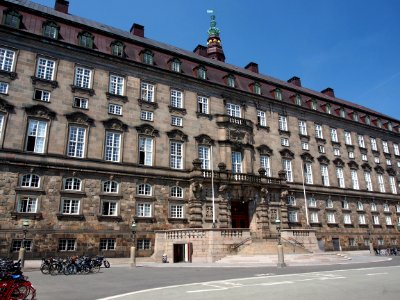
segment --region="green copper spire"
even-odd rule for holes
[[[208,35],[211,36],[219,36],[220,30],[216,27],[216,23],[215,19],[216,19],[214,12],[214,10],[207,10],[207,13],[211,14],[210,18],[211,18],[210,24],[210,28],[208,30]]]

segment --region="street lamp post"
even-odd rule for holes
[[[29,220],[25,219],[24,219],[22,223],[23,227],[23,238],[19,252],[18,260],[20,260],[21,264],[21,268],[25,267],[24,266],[25,258],[26,247],[25,249],[26,237],[28,230],[28,228],[30,224]]]
[[[369,244],[370,255],[373,255],[374,257],[375,253],[375,252],[373,248],[373,244],[371,238],[371,231],[369,228],[367,231],[368,234]]]
[[[280,224],[281,226],[281,221],[278,217],[275,221],[277,232],[278,230],[278,243],[277,247],[278,253],[278,260],[277,267],[281,268],[286,266],[285,262],[284,261],[284,256],[283,247],[281,243],[281,229]]]
[[[130,250],[130,266],[132,267],[136,267],[136,235],[137,225],[134,219],[133,220],[131,224],[131,229],[133,236],[133,245]]]

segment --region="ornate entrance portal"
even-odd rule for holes
[[[238,201],[232,201],[231,206],[231,214],[232,228],[249,228],[249,204],[248,202]]]

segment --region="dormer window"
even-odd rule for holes
[[[94,38],[92,34],[88,32],[81,32],[78,36],[79,41],[79,45],[86,48],[93,49],[93,44]]]
[[[150,65],[153,65],[154,64],[153,53],[151,51],[147,50],[146,49],[143,53],[143,63]]]
[[[261,95],[261,85],[258,83],[254,83],[253,86],[253,93],[258,94],[256,95]]]
[[[368,126],[369,124],[370,126],[371,120],[369,116],[366,116],[365,118],[365,122]]]
[[[327,114],[331,114],[331,105],[330,104],[326,104],[325,109],[325,111]]]
[[[43,36],[45,36],[54,39],[58,39],[59,33],[59,27],[56,23],[48,21],[43,24]]]
[[[197,72],[197,77],[201,79],[206,80],[207,78],[207,73],[205,67],[204,67],[200,66],[202,67],[198,67]]]
[[[340,108],[340,117],[345,118],[346,116],[345,109],[344,108]]]
[[[4,12],[3,21],[3,25],[4,25],[19,29],[21,24],[22,17],[17,11],[13,10],[8,10]]]
[[[281,102],[282,98],[282,91],[278,88],[276,88],[274,92],[274,96],[276,100],[280,100]]]
[[[377,119],[376,123],[378,128],[381,128],[382,127],[382,123],[381,119]]]
[[[392,123],[390,122],[388,122],[387,125],[387,129],[390,131],[394,130],[393,129]]]
[[[120,57],[124,57],[124,44],[122,42],[116,41],[111,44],[111,49],[112,55]]]
[[[180,73],[181,71],[181,61],[178,59],[176,58],[171,61],[171,70],[175,72]]]
[[[317,110],[317,104],[318,104],[317,100],[313,99],[311,103],[311,106],[313,110]]]
[[[359,120],[358,114],[359,113],[355,112],[353,114],[353,121],[354,121],[358,122]]]
[[[233,75],[228,75],[226,78],[226,82],[227,86],[234,88],[235,86],[235,79]]]
[[[299,106],[303,105],[302,104],[302,99],[300,95],[298,93],[295,97],[295,104]]]

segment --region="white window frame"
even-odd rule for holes
[[[199,145],[198,148],[198,157],[201,161],[201,168],[205,170],[209,170],[210,168],[210,153],[211,149],[210,146],[204,145]]]
[[[377,151],[378,150],[377,145],[376,139],[372,137],[370,137],[371,148],[373,151]]]
[[[59,239],[58,244],[58,251],[63,252],[72,251],[76,251],[76,239]]]
[[[358,135],[358,144],[360,148],[365,148],[365,143],[364,136],[360,135]]]
[[[286,181],[289,182],[293,182],[292,161],[288,159],[282,159],[282,165],[283,169],[286,173]]]
[[[373,215],[372,217],[373,225],[379,225],[380,223],[379,216],[377,215]]]
[[[348,225],[352,224],[351,219],[351,215],[347,213],[345,214],[343,214],[343,223],[347,225]]]
[[[184,217],[184,204],[172,203],[170,203],[169,206],[169,216],[170,218],[179,219],[183,219]]]
[[[391,193],[396,194],[397,194],[396,180],[394,176],[389,176],[389,183],[391,191]]]
[[[365,154],[361,154],[361,159],[364,161],[368,161],[368,156]]]
[[[338,185],[341,188],[345,188],[344,172],[342,167],[337,167],[336,169],[336,173]]]
[[[260,167],[265,169],[265,176],[270,177],[271,177],[271,160],[269,156],[267,155],[260,155]]]
[[[40,89],[35,89],[34,92],[33,99],[36,100],[46,102],[50,102],[51,93],[48,91]]]
[[[338,142],[338,135],[337,130],[336,128],[332,128],[330,129],[331,135],[331,141],[334,142]]]
[[[106,161],[115,162],[120,162],[121,151],[122,137],[122,133],[118,132],[110,131],[106,131],[105,140],[104,154],[104,158]]]
[[[393,225],[392,221],[392,217],[390,216],[385,216],[386,225],[390,226]]]
[[[15,51],[13,51],[9,49],[4,48],[0,48],[0,70],[8,72],[12,72],[14,70],[15,56]]]
[[[154,119],[154,113],[149,111],[141,111],[140,114],[140,119],[142,120],[149,121],[153,121]]]
[[[323,139],[323,132],[322,125],[318,124],[315,124],[315,136],[316,138]]]
[[[310,213],[310,223],[319,223],[319,219],[318,212],[314,212],[314,211]]]
[[[315,198],[313,197],[308,197],[307,201],[308,205],[308,207],[316,208],[317,206],[317,202]]]
[[[289,145],[289,139],[284,137],[281,137],[281,145],[284,146],[288,147]]]
[[[400,156],[400,152],[399,145],[394,143],[393,144],[394,153],[396,156]]]
[[[362,202],[360,201],[358,201],[357,204],[357,210],[362,211],[364,210],[364,206]]]
[[[231,103],[227,103],[226,106],[227,115],[234,117],[241,118],[241,109],[240,105]]]
[[[329,208],[333,208],[333,201],[329,198],[326,203],[326,207]]]
[[[41,57],[39,57],[37,63],[36,73],[36,77],[42,79],[52,81],[54,80],[54,77],[56,65],[56,61],[47,58]]]
[[[155,92],[155,86],[152,84],[144,82],[142,82],[141,85],[141,99],[144,101],[150,102],[154,102]]]
[[[124,93],[125,85],[125,79],[124,77],[112,74],[110,74],[109,83],[109,93],[112,94],[122,96],[124,96],[125,92]]]
[[[26,151],[30,152],[39,153],[43,153],[45,152],[46,142],[47,132],[48,122],[46,121],[33,119],[29,119],[28,122],[27,134],[26,147]],[[33,146],[33,150],[28,150],[28,146]],[[30,140],[33,140],[33,145],[30,145]]]
[[[118,216],[119,212],[118,211],[118,201],[114,200],[103,199],[101,202],[101,215],[104,216]]]
[[[354,189],[359,190],[359,183],[357,171],[353,169],[350,170],[351,175],[352,187]]]
[[[382,148],[384,153],[389,153],[388,142],[386,141],[382,141]]]
[[[372,202],[370,205],[370,210],[374,212],[378,211],[377,210],[377,206],[376,203]]]
[[[386,212],[390,212],[390,208],[388,204],[387,203],[383,203],[383,211]]]
[[[119,183],[113,180],[107,180],[102,183],[102,192],[105,193],[118,194],[119,192]]]
[[[69,128],[68,140],[67,149],[67,156],[72,157],[80,158],[84,158],[85,154],[86,140],[86,128],[84,127],[74,125],[70,125]]]
[[[86,98],[78,97],[74,97],[73,102],[73,107],[81,108],[84,109],[88,109],[88,99]]]
[[[38,201],[39,203],[38,197],[34,196],[30,196],[20,195],[18,198],[17,208],[17,212],[22,213],[36,213],[38,210]]]
[[[307,162],[303,164],[304,168],[304,172],[305,184],[313,184],[313,177],[312,168],[312,164],[308,162]]]
[[[178,186],[174,186],[170,188],[170,197],[177,198],[183,198],[183,188]]]
[[[242,153],[237,151],[232,151],[231,155],[232,161],[232,173],[243,173],[242,170]]]
[[[308,132],[307,134],[307,122],[304,120],[298,120],[299,133],[302,135],[307,136]]]
[[[183,119],[182,117],[172,116],[171,117],[171,125],[174,126],[182,127],[183,125]]]
[[[116,240],[113,238],[102,238],[101,240],[100,238],[99,250],[102,251],[109,251],[116,250]]]
[[[173,169],[183,169],[183,144],[182,142],[174,141],[170,141],[170,167]]]
[[[111,114],[116,115],[120,115],[121,117],[122,113],[122,105],[111,103],[109,103],[108,109],[108,113]]]
[[[40,186],[40,176],[35,174],[29,173],[30,174],[25,174],[21,177],[20,186],[26,188],[39,188]]]
[[[345,144],[348,145],[352,145],[352,141],[351,132],[346,131],[344,132],[345,138]]]
[[[384,180],[384,178],[382,174],[377,174],[377,177],[379,189],[380,192],[385,193],[386,191]]]
[[[325,153],[325,146],[321,145],[318,145],[318,149],[319,153]]]
[[[364,177],[366,184],[367,190],[369,191],[373,191],[372,181],[370,172],[366,171],[364,173]]]
[[[266,113],[264,111],[258,110],[257,111],[257,115],[258,125],[262,127],[266,127],[267,126],[266,119]]]
[[[198,112],[204,114],[209,114],[209,98],[207,97],[201,96],[197,96],[197,102]]]
[[[81,202],[79,199],[63,198],[62,197],[61,206],[61,213],[64,215],[78,215],[80,214],[80,210]]]
[[[290,195],[288,196],[287,197],[287,204],[290,205],[295,206],[296,204],[296,200],[295,196],[291,195]]]
[[[282,115],[279,115],[278,123],[279,127],[279,130],[284,131],[288,131],[288,124],[287,117]]]
[[[151,218],[153,215],[153,206],[151,203],[145,202],[137,202],[136,205],[136,217]]]
[[[183,108],[183,92],[178,90],[172,89],[171,88],[170,95],[170,104],[172,107],[179,108]]]
[[[139,143],[138,147],[139,155],[139,164],[149,166],[153,166],[154,139],[152,137],[144,136],[139,136]]]
[[[327,223],[330,224],[336,224],[335,214],[332,212],[327,212]]]
[[[302,151],[303,150],[309,150],[309,143],[307,142],[301,142]]]
[[[69,177],[64,179],[63,190],[68,191],[81,191],[82,189],[82,180],[76,177]]]
[[[291,211],[288,211],[288,219],[289,223],[297,223],[298,221],[298,212],[293,210],[289,210]]]
[[[329,178],[329,174],[328,167],[327,165],[322,165],[320,166],[321,172],[322,185],[326,186],[330,186]]]
[[[152,196],[152,187],[151,185],[146,183],[142,183],[137,186],[137,190],[136,194],[140,196]]]
[[[8,94],[9,84],[5,82],[1,82],[0,80],[0,94]]]
[[[347,200],[342,200],[342,209],[349,209],[349,204]]]
[[[354,156],[354,151],[350,151],[348,152],[348,156],[350,159],[354,159],[355,155]]]
[[[78,87],[83,88],[90,89],[92,86],[92,82],[93,70],[91,69],[80,66],[76,66],[75,71],[74,85]]]
[[[335,156],[341,156],[340,149],[341,148],[333,148],[333,152]]]

